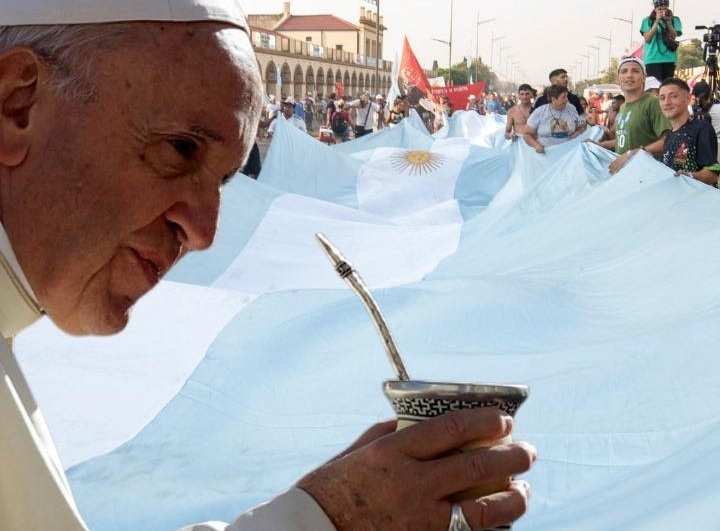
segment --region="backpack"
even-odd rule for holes
[[[341,111],[337,111],[332,115],[331,122],[331,128],[333,132],[338,134],[346,132],[348,126],[347,121],[343,115]]]

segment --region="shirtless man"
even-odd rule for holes
[[[527,84],[521,84],[518,89],[518,99],[519,103],[515,105],[508,111],[506,119],[505,138],[511,140],[515,140],[517,135],[525,132],[527,121],[532,109],[531,98],[532,100],[532,88]]]

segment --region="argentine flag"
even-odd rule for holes
[[[203,520],[232,520],[242,511],[277,494],[341,450],[373,422],[393,416],[380,384],[394,375],[363,306],[334,273],[312,235],[322,231],[349,258],[372,289],[388,321],[412,378],[440,381],[522,383],[530,386],[530,397],[517,414],[515,437],[537,445],[541,458],[526,476],[534,488],[529,511],[513,528],[519,531],[651,531],[678,529],[720,529],[717,450],[720,446],[720,328],[720,197],[716,189],[679,176],[641,152],[612,178],[606,170],[614,155],[583,139],[600,135],[596,128],[539,156],[521,140],[506,142],[498,119],[459,112],[439,134],[427,135],[417,115],[397,126],[332,148],[279,123],[258,182],[239,176],[225,187],[219,237],[211,250],[186,257],[156,289],[139,302],[129,328],[114,338],[69,338],[44,319],[16,338],[19,357],[52,429],[80,509],[92,531],[166,531]]]

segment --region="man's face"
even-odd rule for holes
[[[285,102],[282,107],[283,114],[287,119],[291,118],[294,113],[294,104],[289,103]]]
[[[530,91],[526,90],[520,90],[518,94],[519,101],[523,104],[528,104],[530,103],[532,98],[532,94]]]
[[[690,103],[690,97],[689,92],[673,84],[668,84],[660,88],[659,93],[659,99],[662,112],[669,120],[675,120],[689,114],[688,107]]]
[[[615,112],[619,112],[622,102],[618,100],[613,99],[611,105],[612,110]]]
[[[622,65],[618,72],[618,81],[621,88],[624,92],[631,92],[644,91],[644,85],[646,76],[641,66],[636,63],[630,62]]]
[[[553,77],[552,81],[550,82],[554,85],[564,86],[567,87],[568,85],[569,80],[568,75],[567,73],[560,73]]]
[[[33,137],[26,160],[10,170],[2,185],[0,200],[2,219],[20,263],[43,307],[58,326],[71,334],[105,334],[120,331],[127,323],[129,308],[158,282],[164,273],[187,251],[207,248],[214,239],[219,210],[221,186],[245,161],[257,124],[260,106],[260,83],[248,38],[242,30],[215,23],[175,24],[139,23],[136,34],[126,39],[125,44],[101,55],[92,74],[97,94],[89,101],[74,104],[58,98],[45,83],[39,83],[39,94],[31,114]]]

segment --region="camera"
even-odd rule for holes
[[[703,37],[703,42],[707,45],[709,45],[715,49],[716,49],[720,43],[720,24],[716,24],[713,26],[695,26],[695,30],[707,30],[707,33]]]
[[[718,52],[720,48],[720,24],[715,24],[711,26],[694,26],[698,30],[706,30],[703,40],[703,59],[706,65],[704,74],[710,87],[710,92],[712,100],[716,103],[720,103],[720,87],[718,83]]]

